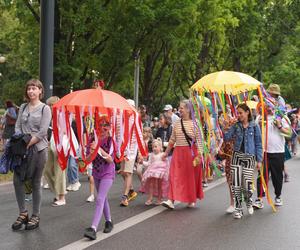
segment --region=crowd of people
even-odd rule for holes
[[[135,135],[131,137],[124,160],[119,164],[114,161],[116,153],[113,146],[113,138],[111,134],[111,121],[103,116],[99,121],[101,132],[100,147],[92,163],[87,166],[86,171],[89,181],[90,192],[87,196],[86,202],[95,202],[95,212],[90,226],[84,232],[84,236],[90,239],[96,239],[96,235],[102,215],[105,219],[104,234],[113,231],[113,225],[108,198],[109,191],[113,184],[116,174],[120,174],[124,182],[123,188],[120,192],[120,206],[127,207],[138,195],[147,194],[147,199],[144,206],[155,205],[161,205],[171,209],[175,208],[175,201],[186,203],[189,208],[195,207],[197,200],[203,199],[204,195],[203,190],[207,185],[207,181],[213,179],[218,170],[226,177],[229,189],[230,205],[227,209],[226,213],[232,213],[234,218],[239,219],[243,217],[243,201],[245,201],[248,213],[253,214],[254,208],[259,209],[264,208],[263,200],[265,188],[260,177],[262,173],[267,181],[270,173],[275,191],[275,206],[283,206],[282,191],[283,181],[289,181],[289,176],[284,165],[285,160],[297,154],[298,133],[300,126],[300,109],[295,110],[285,104],[278,85],[272,84],[268,88],[269,93],[279,105],[284,105],[285,111],[290,120],[277,116],[272,108],[267,109],[266,135],[268,143],[264,153],[262,139],[262,120],[259,112],[254,112],[245,102],[237,105],[235,115],[230,107],[226,107],[226,114],[220,112],[217,118],[221,126],[224,139],[221,149],[211,155],[209,164],[204,162],[200,154],[204,149],[203,143],[200,139],[199,131],[195,129],[192,117],[192,106],[189,100],[182,100],[179,104],[178,110],[169,104],[165,105],[158,116],[153,116],[149,114],[145,105],[141,105],[138,110],[143,126],[143,142],[149,153],[145,158],[138,150]],[[63,171],[59,165],[52,131],[51,108],[60,98],[52,96],[44,104],[42,100],[44,91],[42,83],[38,80],[33,79],[27,82],[25,89],[25,97],[27,101],[16,109],[10,101],[6,102],[7,109],[2,122],[4,129],[2,136],[3,141],[19,135],[30,135],[26,144],[28,158],[26,172],[22,173],[15,171],[13,181],[20,215],[12,225],[12,230],[20,230],[24,224],[26,229],[31,230],[39,227],[41,199],[41,187],[50,188],[54,196],[52,207],[65,206],[67,192],[80,190],[79,162],[76,155],[72,153],[69,157],[67,170]],[[97,143],[91,135],[87,150],[90,158],[93,154]],[[257,193],[257,199],[253,202],[253,182],[257,167],[258,173],[256,185]],[[72,125],[72,141],[77,142],[76,125],[75,121]],[[32,203],[32,214],[30,217],[25,202],[28,198]],[[133,187],[133,177],[136,173],[140,182],[138,187]],[[134,100],[127,99],[130,105],[135,106]],[[75,151],[79,152],[79,145],[75,143]],[[90,128],[86,126],[86,133],[91,133]],[[4,141],[12,148],[15,144]],[[212,164],[216,164],[219,169],[213,169]],[[42,175],[44,180],[42,184]]]

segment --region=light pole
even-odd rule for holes
[[[39,69],[40,79],[44,85],[45,89],[45,99],[49,98],[53,92],[53,61],[54,39],[54,14],[55,0],[41,0],[40,5],[41,5],[41,9],[40,13],[41,17],[40,22],[40,67]]]
[[[138,104],[139,90],[139,72],[140,56],[140,49],[138,49],[134,55],[135,62],[134,75],[134,95],[135,107],[138,108],[139,102]]]

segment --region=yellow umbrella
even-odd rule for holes
[[[257,89],[261,84],[258,80],[246,74],[238,72],[230,71],[218,71],[220,72],[215,72],[207,75],[203,77],[194,84],[191,88],[192,90],[196,90],[200,92],[202,91],[223,92],[235,95],[244,91]]]
[[[256,109],[258,102],[250,100],[251,101],[246,101],[247,106],[251,109]]]

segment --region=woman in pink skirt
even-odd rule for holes
[[[195,158],[199,159],[198,152],[203,152],[202,143],[201,143],[199,134],[197,133],[191,118],[190,101],[188,100],[184,100],[180,102],[179,111],[182,118],[174,124],[174,128],[167,148],[162,158],[166,158],[173,147],[175,147],[171,161],[169,177],[169,189],[168,200],[162,203],[162,205],[170,209],[174,209],[174,200],[178,201],[188,203],[188,207],[195,207],[195,203],[197,199],[203,199],[202,178],[202,168],[199,160],[195,160]]]

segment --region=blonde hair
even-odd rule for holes
[[[54,105],[54,104],[60,100],[61,99],[57,96],[52,96],[50,97],[46,100],[46,104],[50,106]]]
[[[160,148],[160,152],[164,151],[163,150],[162,142],[161,138],[156,138],[158,139],[154,139],[152,142],[152,148],[154,144],[157,144]]]
[[[44,89],[43,85],[41,81],[37,79],[31,79],[28,81],[27,82],[25,86],[25,91],[24,95],[26,100],[29,101],[30,99],[27,93],[27,90],[29,86],[34,86],[38,87],[41,91],[41,93],[39,97],[40,100],[43,99],[44,95]]]

